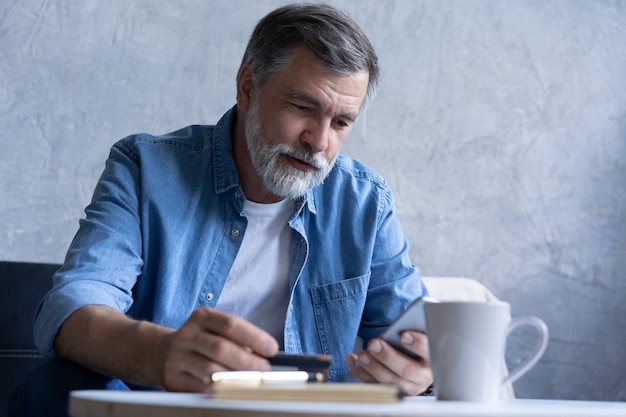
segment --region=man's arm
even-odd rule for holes
[[[145,321],[134,320],[114,309],[103,306],[94,305],[81,308],[72,314],[61,327],[55,342],[55,348],[59,357],[70,360],[98,372],[140,385],[160,386],[173,391],[190,391],[197,392],[208,391],[210,387],[202,381],[215,371],[228,369],[267,370],[270,366],[265,357],[274,355],[278,349],[277,342],[268,334],[245,320],[206,308],[197,309],[180,329],[176,330]]]
[[[392,383],[400,386],[408,395],[417,395],[427,390],[433,380],[426,334],[415,331],[402,332],[400,342],[406,349],[417,354],[418,360],[400,352],[380,338],[381,328],[387,328],[418,297],[429,295],[421,279],[419,270],[410,259],[408,241],[402,229],[391,189],[385,187],[380,190],[384,198],[379,198],[377,225],[372,255],[370,285],[359,333],[362,339],[368,341],[367,348],[356,355],[352,353],[347,354],[345,359],[350,370],[355,376],[366,382]]]

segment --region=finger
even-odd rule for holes
[[[234,341],[229,339],[231,333],[231,329],[207,330],[207,321],[213,317],[230,319],[234,322],[244,322],[243,333],[249,329],[262,331],[241,319],[218,312],[214,314],[215,310],[201,309],[193,313],[189,320],[179,329],[174,339],[170,353],[170,359],[175,362],[180,362],[177,366],[184,367],[185,371],[190,372],[195,375],[199,373],[203,376],[214,369],[213,361],[226,369],[245,370],[269,370],[271,366],[266,358],[255,353],[253,348],[239,344],[241,339]],[[194,360],[194,355],[199,356],[204,365],[199,367],[198,360]],[[270,339],[277,347],[277,343],[272,337],[268,335]],[[236,329],[238,325],[229,325]],[[193,362],[193,370],[189,364]]]
[[[205,378],[199,378],[188,373],[178,370],[167,374],[166,383],[164,387],[169,391],[186,392],[198,392],[209,393],[213,391],[213,387],[211,384],[207,384]]]
[[[186,355],[182,356],[180,360],[169,362],[174,365],[169,370],[169,375],[174,375],[183,374],[191,376],[198,381],[202,381],[205,385],[210,382],[209,378],[213,373],[230,369],[219,363],[211,360],[207,360],[207,358],[193,352],[188,352]]]
[[[360,353],[358,359],[361,366],[379,382],[399,384],[408,395],[416,395],[428,388],[432,381],[432,373],[428,365],[418,360],[412,358],[398,351],[380,339],[373,339],[369,344],[367,350]]]
[[[428,338],[424,333],[415,331],[403,331],[400,337],[400,341],[405,348],[410,351],[415,353],[425,364],[430,364],[430,355],[429,351]]]
[[[271,370],[271,366],[268,360],[263,356],[261,356],[238,344],[219,336],[207,334],[203,334],[199,336],[200,345],[197,347],[199,353],[207,359],[219,363],[228,369],[237,370],[252,370],[267,371]]]
[[[198,322],[207,332],[220,335],[231,341],[242,346],[251,348],[255,352],[262,356],[268,357],[276,354],[278,350],[278,343],[270,334],[249,322],[241,318],[221,312],[217,310],[206,308],[200,308],[192,314],[197,316]]]
[[[422,357],[413,358],[395,349],[383,340],[379,339],[374,339],[368,344],[367,352],[395,374],[412,381],[418,381],[426,375],[430,375],[430,369],[429,364]]]
[[[366,371],[376,382],[386,383],[403,384],[410,381],[404,381],[404,377],[391,369],[389,365],[399,366],[396,364],[389,364],[393,359],[390,354],[397,353],[389,350],[384,348],[378,339],[374,339],[369,344],[367,350],[361,351],[357,356],[358,367]]]
[[[188,383],[181,383],[186,379],[191,377],[195,379],[196,384],[206,376],[218,371],[226,369],[225,367],[208,358],[204,355],[200,354],[194,344],[194,340],[188,334],[193,333],[194,326],[185,323],[182,329],[172,335],[168,350],[163,359],[163,385],[166,389],[178,391],[187,389],[191,389]],[[194,391],[200,388],[199,386]]]
[[[353,353],[348,353],[345,358],[349,369],[355,377],[364,382],[376,382],[376,380],[370,375],[364,369],[359,366],[357,355]]]

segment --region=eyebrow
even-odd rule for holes
[[[321,103],[317,100],[303,93],[299,92],[292,92],[287,95],[287,97],[301,101],[312,105],[318,108],[321,108]],[[358,112],[357,114],[351,113],[346,113],[335,116],[341,118],[342,118],[347,120],[351,122],[356,122],[358,116]]]

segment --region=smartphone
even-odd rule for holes
[[[406,310],[382,333],[381,338],[401,352],[411,357],[416,358],[416,354],[404,348],[400,341],[400,333],[406,330],[412,330],[427,333],[425,306],[426,303],[437,303],[441,301],[431,297],[425,296],[419,298],[412,302]]]
[[[305,371],[310,373],[328,376],[331,359],[331,355],[313,354],[287,354],[283,352],[279,352],[275,356],[267,358],[272,366],[272,371]]]

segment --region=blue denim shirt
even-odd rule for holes
[[[242,215],[243,195],[232,153],[231,128],[236,111],[234,107],[214,126],[191,126],[163,136],[140,134],[127,137],[114,145],[84,218],[70,247],[64,264],[54,277],[54,287],[42,300],[35,319],[34,330],[37,346],[45,356],[54,357],[54,338],[65,319],[81,306],[96,304],[113,307],[137,319],[143,319],[175,328],[181,326],[196,308],[216,306],[246,229],[246,218]],[[292,353],[319,353],[332,355],[330,379],[343,381],[348,371],[343,357],[353,349],[357,334],[366,342],[377,335],[417,297],[426,293],[417,268],[409,259],[407,240],[403,234],[390,188],[379,175],[353,159],[340,155],[327,179],[298,202],[289,223],[292,229],[289,281],[291,296],[285,322],[284,349]]]

